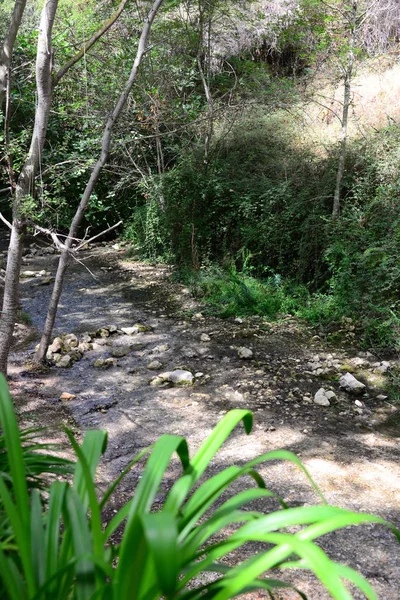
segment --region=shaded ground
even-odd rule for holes
[[[56,325],[57,333],[80,333],[113,324],[124,328],[140,321],[152,329],[130,336],[116,334],[100,341],[69,369],[52,368],[45,374],[34,374],[27,367],[35,341],[17,346],[11,356],[11,385],[23,422],[53,423],[58,438],[61,424],[67,424],[77,432],[91,427],[104,428],[109,432],[109,447],[100,474],[105,483],[117,475],[133,455],[165,432],[187,436],[192,450],[198,446],[225,412],[236,407],[252,409],[255,415],[255,431],[248,437],[240,430],[235,432],[213,463],[213,471],[234,462],[239,463],[276,448],[291,449],[301,457],[330,503],[357,510],[377,513],[399,525],[400,483],[400,432],[396,426],[395,409],[387,402],[378,402],[374,393],[362,399],[363,409],[358,408],[351,397],[339,390],[335,379],[325,382],[310,374],[307,364],[317,356],[335,355],[342,363],[347,360],[345,353],[325,347],[312,333],[292,319],[271,325],[258,318],[236,322],[198,314],[201,310],[184,287],[171,283],[169,268],[124,261],[124,251],[100,247],[86,253],[85,263],[96,279],[82,265],[75,263],[71,266]],[[332,556],[361,570],[375,586],[382,600],[398,600],[400,585],[400,561],[398,547],[392,535],[382,528],[368,526],[326,536],[323,544]],[[291,465],[274,463],[260,469],[269,486],[293,505],[317,502],[316,498],[303,476]],[[37,286],[38,278],[22,279],[22,306],[31,317],[33,328],[41,329],[51,287]],[[182,388],[150,386],[149,382],[154,374],[181,367],[202,375],[196,379],[194,386]],[[108,357],[113,347],[126,344],[129,337],[130,352],[109,370],[94,369],[94,359]],[[314,600],[329,598],[308,575],[293,573],[284,576],[297,584]],[[332,387],[338,395],[338,403],[326,408],[313,404],[305,394],[313,394],[323,385]],[[26,259],[26,269],[55,271],[56,256],[46,255]],[[141,472],[136,469],[126,480],[117,499],[118,504],[130,497]],[[253,359],[245,360],[238,358],[237,346],[244,346],[253,350]],[[161,503],[175,473],[174,468],[157,500]],[[58,400],[62,391],[74,394],[76,398],[68,402]],[[163,365],[156,371],[148,370],[147,364],[158,359]],[[281,597],[287,600],[296,597],[286,591]],[[201,334],[207,334],[211,341],[201,341]]]

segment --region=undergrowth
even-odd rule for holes
[[[239,272],[232,266],[226,269],[214,266],[197,271],[181,270],[180,277],[190,288],[195,297],[202,299],[213,313],[223,318],[259,315],[274,320],[283,315],[289,314],[304,320],[313,325],[336,330],[339,338],[342,333],[353,338],[357,337],[357,341],[365,348],[380,351],[395,351],[400,349],[400,320],[395,312],[379,306],[367,305],[359,313],[353,303],[344,300],[342,290],[333,286],[325,293],[317,292],[311,293],[306,285],[296,284],[276,274],[262,280],[245,273]]]

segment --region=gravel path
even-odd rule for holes
[[[288,319],[279,324],[268,324],[261,319],[223,320],[200,314],[201,310],[184,287],[171,283],[169,268],[124,261],[124,251],[100,247],[86,253],[85,263],[96,278],[82,265],[74,263],[71,267],[60,307],[55,333],[81,333],[112,325],[122,328],[142,323],[146,330],[129,336],[116,333],[105,339],[96,338],[94,347],[69,369],[51,368],[48,374],[35,375],[26,366],[36,339],[26,348],[17,347],[11,358],[11,387],[17,393],[21,416],[25,421],[42,422],[50,412],[53,419],[74,424],[76,430],[94,427],[107,429],[109,436],[109,445],[100,476],[105,483],[117,475],[132,456],[165,432],[186,435],[193,452],[225,412],[232,408],[249,408],[255,413],[255,429],[248,438],[240,429],[233,434],[212,465],[212,472],[233,462],[239,463],[272,449],[285,448],[298,453],[331,504],[381,515],[399,526],[400,482],[400,432],[396,424],[397,412],[389,403],[376,401],[376,393],[363,400],[363,409],[358,410],[353,398],[339,391],[336,381],[325,382],[308,371],[310,361],[333,354],[341,363],[349,359],[344,351],[332,350],[294,320]],[[383,528],[366,526],[326,536],[322,544],[332,557],[361,570],[375,587],[381,600],[399,600],[400,562],[398,546],[391,534]],[[275,463],[260,469],[268,484],[291,505],[314,503],[317,499],[302,475],[289,464]],[[37,285],[41,278],[22,279],[22,304],[37,330],[43,325],[50,287]],[[201,374],[190,388],[149,385],[152,376],[177,368]],[[309,575],[294,572],[284,577],[300,586],[312,600],[330,598]],[[310,399],[320,387],[329,385],[337,392],[338,402],[328,407],[317,406]],[[109,369],[93,368],[94,360],[108,358],[116,347],[128,345],[130,352]],[[46,255],[26,259],[25,269],[55,271],[56,256]],[[126,479],[117,501],[122,502],[130,497],[140,475],[137,469]],[[247,360],[238,357],[238,346],[252,349],[253,357]],[[76,395],[73,400],[63,402],[58,399],[63,391]],[[170,484],[168,479],[157,500],[161,503]],[[162,364],[155,372],[146,367],[154,360]],[[280,597],[285,600],[297,597],[286,591]]]

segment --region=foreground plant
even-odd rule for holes
[[[288,508],[284,502],[267,489],[261,476],[254,468],[262,462],[279,459],[289,460],[301,468],[317,493],[322,495],[296,456],[286,451],[270,452],[241,466],[232,466],[198,483],[210,461],[236,425],[242,420],[248,434],[252,428],[252,414],[246,410],[233,410],[222,419],[191,460],[186,440],[180,436],[163,435],[153,447],[143,450],[99,499],[95,484],[95,475],[99,460],[106,447],[107,435],[101,431],[88,431],[80,447],[71,433],[67,432],[77,460],[72,483],[55,481],[49,487],[44,498],[36,488],[29,493],[19,431],[5,380],[0,375],[0,417],[7,449],[10,475],[8,485],[5,477],[0,478],[0,496],[3,514],[10,523],[10,534],[0,539],[0,598],[14,600],[61,600],[73,598],[80,600],[150,600],[158,598],[193,600],[208,598],[224,600],[255,589],[265,589],[273,599],[276,589],[293,586],[268,576],[270,569],[305,568],[313,572],[336,600],[348,600],[352,598],[343,581],[350,581],[371,600],[378,598],[370,585],[361,575],[348,567],[332,561],[314,541],[323,535],[349,525],[372,522],[388,525],[400,541],[400,532],[379,517],[357,514],[324,504],[311,507]],[[103,527],[102,512],[123,477],[145,454],[149,454],[144,472],[131,500]],[[168,494],[160,512],[150,512],[162,479],[175,451],[181,461],[183,472]],[[241,563],[229,567],[223,559],[250,541],[259,543],[261,551]],[[238,493],[221,504],[217,502],[231,484],[244,475],[250,476],[257,485]],[[268,514],[244,509],[250,502],[274,496],[281,505],[281,510]],[[120,544],[114,541],[116,530],[122,530]],[[287,531],[292,526],[302,526],[294,535]],[[212,580],[203,574],[214,573]],[[307,597],[298,590],[299,598]],[[234,533],[225,533],[234,526]]]

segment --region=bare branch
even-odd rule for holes
[[[59,239],[56,233],[50,229],[44,228],[36,224],[31,221],[29,221],[29,225],[30,225],[38,232],[50,236],[53,241],[53,242],[58,249],[61,250],[65,248],[65,246]]]
[[[53,81],[53,88],[57,85],[61,79],[96,43],[113,25],[117,20],[121,14],[128,0],[122,0],[116,11],[114,13],[103,25],[84,45],[64,66],[62,66],[54,76]]]
[[[88,240],[86,240],[78,246],[72,250],[75,252],[78,252],[81,248],[90,243],[94,240],[100,237],[113,230],[122,224],[123,222],[121,219],[119,222],[103,231],[100,233],[94,236]]]
[[[0,220],[3,221],[4,224],[10,229],[12,229],[12,224],[3,216],[1,212],[0,213]]]

